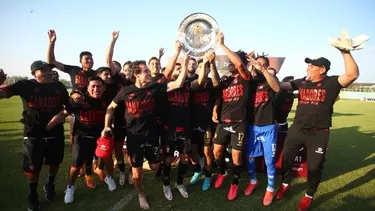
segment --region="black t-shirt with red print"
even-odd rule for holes
[[[249,121],[251,116],[255,91],[253,88],[254,81],[250,79],[251,80],[244,80],[239,74],[236,76],[230,76],[221,81],[220,85],[221,89],[221,96],[222,100],[221,109],[221,122],[228,122],[226,123],[235,122],[242,122]]]
[[[89,78],[95,76],[95,71],[91,70],[85,71],[80,67],[76,66],[64,65],[64,69],[62,71],[70,75],[71,79],[72,87],[73,85],[73,90],[78,90],[84,93],[87,91],[88,81]]]
[[[62,124],[59,125],[47,132],[45,128],[47,125],[55,115],[64,109],[64,106],[67,106],[69,101],[69,95],[65,86],[60,82],[56,82],[47,84],[39,83],[34,79],[29,80],[22,80],[8,86],[1,88],[11,96],[20,96],[23,104],[22,122],[24,123],[24,136],[31,137],[51,137],[63,135],[64,129]]]
[[[299,125],[303,128],[328,128],[332,126],[332,122],[333,106],[339,93],[342,87],[338,80],[338,76],[326,76],[322,81],[316,82],[312,82],[305,80],[305,78],[295,80],[291,82],[291,84],[294,90],[298,90],[299,93],[298,98],[298,103],[294,120],[294,124]]]
[[[254,102],[253,123],[253,125],[258,126],[263,126],[270,125],[275,123],[275,119],[274,100],[275,93],[269,85],[264,77],[260,77],[253,79],[254,81],[254,88],[252,89],[256,90]]]
[[[129,134],[143,136],[150,139],[154,139],[158,137],[159,133],[157,125],[156,112],[156,99],[161,95],[167,91],[167,84],[156,83],[144,88],[139,88],[134,85],[127,86],[123,87],[113,100],[118,106],[123,106],[125,109],[125,117],[127,132]]]
[[[106,111],[108,105],[108,101],[104,98],[98,99],[91,98],[87,93],[83,93],[84,99],[83,103],[75,103],[71,98],[69,105],[65,109],[69,114],[74,114],[75,118],[73,130],[75,135],[86,136],[90,136],[99,137],[101,131],[104,127],[104,122]]]

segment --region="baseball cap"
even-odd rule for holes
[[[327,59],[323,57],[319,57],[315,59],[305,58],[305,62],[311,64],[315,66],[323,67],[327,68],[326,69],[327,72],[330,68],[331,62]]]
[[[54,64],[50,64],[46,62],[41,60],[36,60],[38,61],[34,61],[31,65],[30,67],[31,71],[35,71],[40,70],[46,67],[50,67],[51,69],[55,67],[55,65]]]
[[[95,153],[98,158],[107,158],[111,156],[113,151],[114,145],[114,141],[112,137],[110,136],[106,136],[104,137],[100,137],[97,141],[97,145]]]

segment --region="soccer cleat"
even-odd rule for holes
[[[95,177],[94,179],[93,175],[85,175],[86,184],[88,188],[95,188],[96,186]]]
[[[173,197],[170,185],[166,186],[163,185],[163,189],[164,195],[167,200],[172,200],[173,198]]]
[[[269,206],[272,202],[273,200],[274,192],[270,191],[267,190],[264,197],[263,201],[263,205],[265,206]]]
[[[38,198],[38,194],[36,193],[29,193],[28,197],[28,201],[27,206],[28,211],[36,211],[40,210],[40,204]]]
[[[55,185],[45,185],[44,184],[43,189],[45,193],[45,199],[50,202],[51,202],[55,199],[56,195],[55,189]]]
[[[113,191],[116,190],[117,187],[114,179],[111,175],[111,177],[106,176],[104,182],[105,180],[105,182],[108,186],[109,191]]]
[[[250,182],[249,182],[244,192],[245,195],[247,196],[251,195],[257,185],[257,183],[254,183],[254,184]]]
[[[205,177],[203,182],[202,189],[204,191],[208,190],[210,188],[211,182],[211,178],[207,177]]]
[[[74,199],[74,197],[75,187],[72,185],[68,185],[66,190],[65,191],[64,202],[65,204],[69,204],[73,203]]]
[[[310,207],[312,200],[313,200],[312,197],[310,197],[306,195],[301,199],[301,200],[298,205],[298,211],[307,211]]]
[[[236,198],[238,190],[238,185],[234,184],[231,184],[228,194],[228,200],[234,200]]]
[[[176,187],[180,193],[183,198],[188,198],[189,195],[188,194],[187,189],[184,184],[178,185],[176,183]]]
[[[198,182],[199,178],[199,177],[201,174],[201,172],[195,172],[190,181],[190,184],[196,184]]]
[[[145,197],[139,197],[139,200],[140,208],[146,210],[150,209],[150,207]]]
[[[119,178],[119,182],[120,186],[123,186],[125,184],[126,180],[126,172],[124,171],[125,172],[120,172]]]
[[[281,184],[279,189],[276,194],[276,198],[277,200],[281,200],[284,196],[284,195],[286,192],[290,187],[290,185],[285,186],[284,184]]]
[[[226,178],[227,174],[226,172],[224,175],[223,175],[219,173],[215,182],[215,188],[219,188],[221,187],[223,183],[225,178]]]
[[[98,167],[96,167],[94,171],[94,173],[98,175],[100,180],[103,181],[104,181],[104,180],[106,176],[103,170]]]
[[[336,39],[329,38],[329,44],[341,50],[349,51],[356,50],[360,50],[364,48],[364,43],[369,40],[369,36],[365,35],[360,35],[352,39],[348,33],[347,31],[343,30],[340,31],[341,35],[341,38],[334,38]]]

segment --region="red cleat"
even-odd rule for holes
[[[288,189],[289,189],[290,185],[286,186],[282,184],[281,184],[279,189],[276,194],[276,199],[281,200],[284,196],[284,195]]]
[[[247,196],[251,195],[257,185],[257,183],[253,184],[252,183],[248,183],[248,184],[244,192],[245,195]]]
[[[305,195],[301,200],[298,205],[298,210],[301,211],[307,211],[310,207],[311,203],[313,199],[310,197]]]
[[[215,188],[220,188],[221,187],[226,176],[226,175],[227,174],[223,175],[219,173],[215,182]]]
[[[238,189],[238,185],[234,184],[231,184],[230,189],[228,193],[228,200],[234,200],[236,198]]]

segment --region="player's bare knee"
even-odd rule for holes
[[[157,164],[149,164],[150,169],[153,171],[157,171],[159,169],[160,163],[155,163]]]
[[[232,150],[232,156],[233,164],[239,166],[237,165],[241,165],[241,158],[242,154],[241,151],[236,150]]]
[[[140,167],[134,168],[133,166],[132,171],[132,178],[133,180],[137,180],[141,178],[142,172],[142,168]]]

